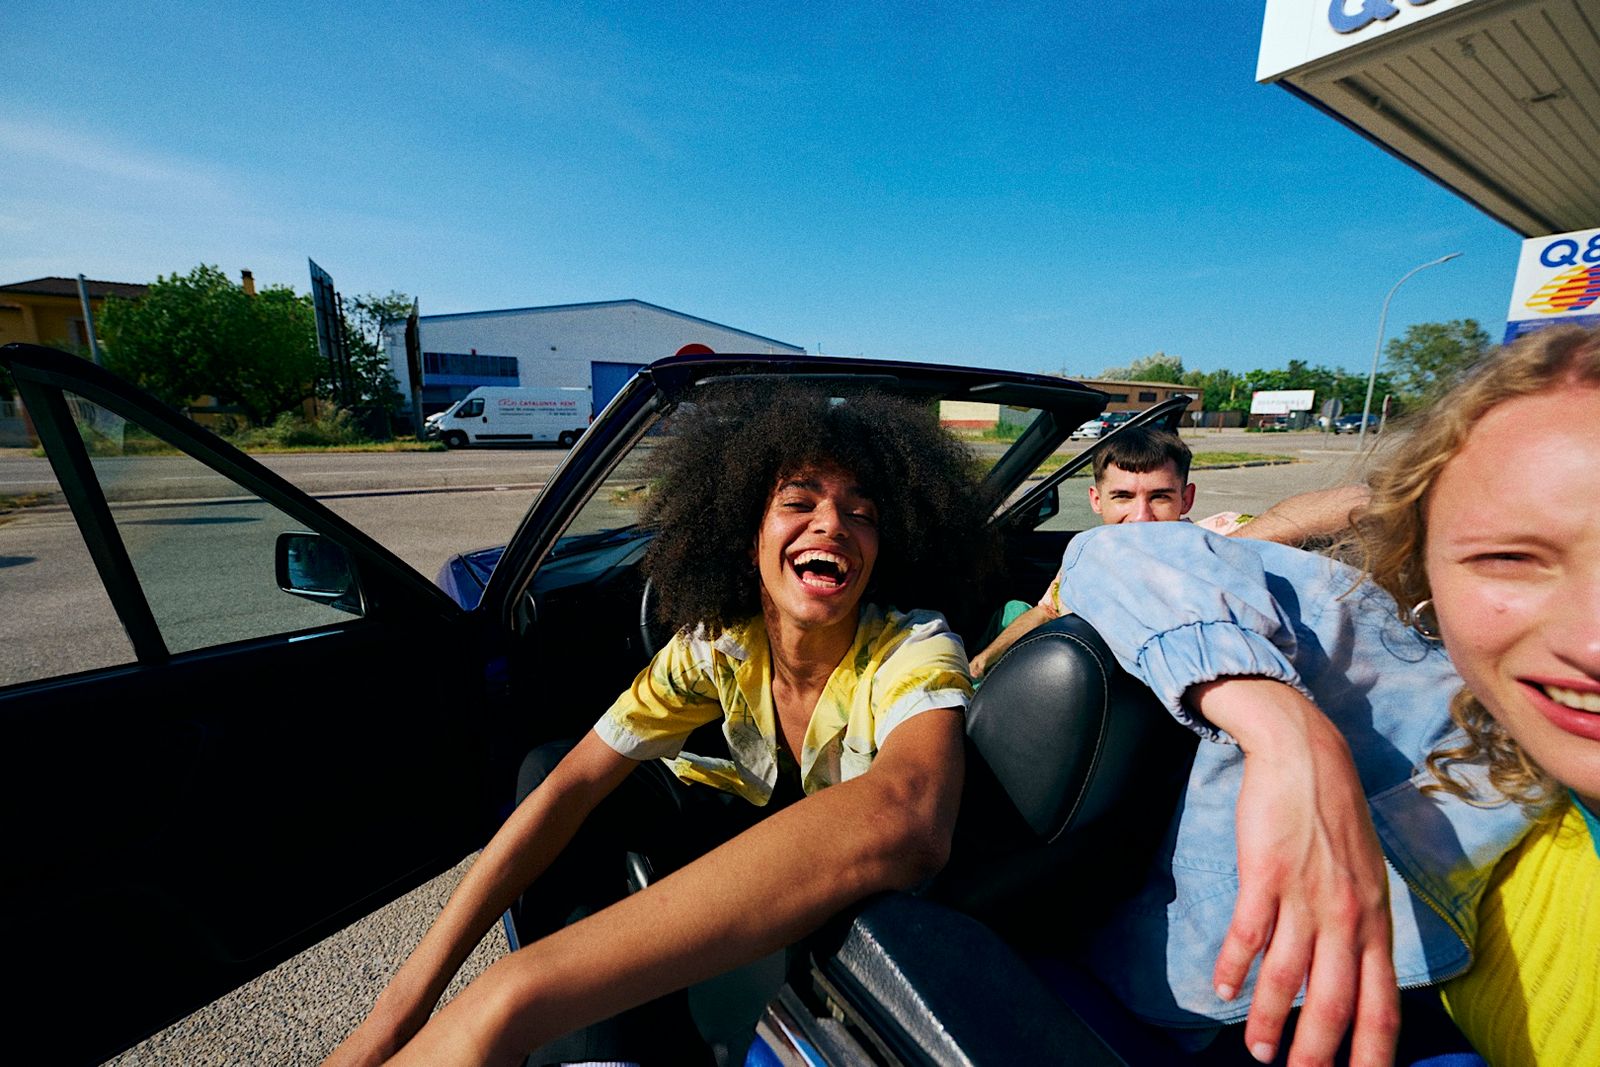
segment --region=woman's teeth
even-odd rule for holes
[[[808,564],[817,563],[832,564],[841,576],[848,573],[849,565],[846,559],[837,555],[820,551],[811,550],[801,553],[795,560],[794,565],[798,570]]]
[[[1592,713],[1600,713],[1600,692],[1582,692],[1551,685],[1542,686],[1547,696],[1555,702],[1572,709]]]
[[[845,581],[849,571],[849,561],[842,557],[831,553],[814,550],[809,550],[799,554],[792,564],[802,583],[813,586],[833,588],[841,585]]]

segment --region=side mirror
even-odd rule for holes
[[[1051,486],[1048,491],[1038,504],[1035,510],[1034,521],[1033,525],[1036,527],[1060,512],[1060,505],[1059,486]]]
[[[286,532],[279,535],[276,542],[275,559],[277,582],[282,591],[321,603],[338,610],[360,616],[365,614],[365,605],[352,560],[342,546],[313,532]]]

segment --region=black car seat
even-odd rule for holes
[[[993,666],[968,711],[968,779],[952,862],[928,894],[978,917],[1001,931],[1022,936],[1032,945],[1070,941],[1074,933],[1059,920],[1066,907],[1090,919],[1139,879],[1175,808],[1195,750],[1196,736],[1173,721],[1146,687],[1123,671],[1100,636],[1083,619],[1068,615],[1026,634]]]
[[[1121,669],[1098,634],[1083,620],[1069,615],[1027,634],[993,667],[968,712],[967,780],[951,863],[919,896],[892,893],[873,899],[811,941],[811,961],[821,980],[844,995],[863,1022],[906,1063],[988,1063],[1167,1064],[1184,1058],[1164,1037],[1141,1025],[1069,959],[1070,949],[1114,901],[1137,885],[1176,808],[1195,748],[1196,736],[1173,721],[1148,690]]]

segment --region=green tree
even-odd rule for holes
[[[1249,406],[1249,391],[1244,386],[1240,376],[1225,368],[1216,371],[1206,372],[1197,370],[1186,372],[1182,379],[1182,384],[1192,387],[1202,398],[1201,409],[1207,411],[1247,410]]]
[[[218,267],[201,264],[185,275],[162,276],[136,301],[107,299],[98,321],[108,367],[178,408],[205,394],[241,409],[253,423],[261,424],[298,405],[311,394],[321,366],[310,299],[284,286],[268,287],[253,297],[229,280]]]
[[[1431,403],[1488,354],[1492,346],[1488,333],[1472,318],[1441,323],[1420,323],[1408,327],[1403,337],[1392,339],[1386,347],[1387,368],[1407,405],[1419,408]]]
[[[1134,360],[1128,367],[1108,367],[1100,373],[1103,379],[1160,382],[1179,384],[1186,380],[1181,357],[1168,355],[1160,350],[1151,355]]]
[[[404,321],[410,314],[414,298],[392,290],[387,295],[365,294],[344,302],[344,326],[355,395],[346,401],[367,422],[382,422],[386,429],[388,416],[404,404],[383,341],[384,329],[391,323]],[[331,394],[332,383],[324,377],[324,395]]]

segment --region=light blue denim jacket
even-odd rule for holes
[[[1443,649],[1398,622],[1392,599],[1349,568],[1326,558],[1268,542],[1223,537],[1183,522],[1106,526],[1077,536],[1064,553],[1060,577],[1061,602],[1098,629],[1124,668],[1149,686],[1175,717],[1202,736],[1183,802],[1143,888],[1106,924],[1089,950],[1089,964],[1132,1010],[1151,1021],[1174,1026],[1209,1026],[1246,1017],[1256,972],[1236,1001],[1223,1002],[1212,991],[1212,969],[1229,925],[1238,889],[1234,813],[1244,759],[1233,740],[1183,707],[1181,697],[1193,685],[1226,676],[1255,675],[1284,681],[1309,696],[1341,730],[1349,744],[1388,863],[1396,972],[1402,987],[1435,983],[1469,966],[1478,902],[1496,860],[1518,841],[1529,823],[1515,804],[1475,807],[1454,797],[1419,792],[1433,778],[1422,764],[1429,752],[1461,739],[1448,714],[1449,698],[1463,686]],[[1492,798],[1481,776],[1464,775]]]

